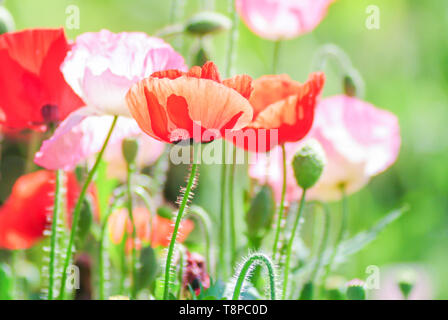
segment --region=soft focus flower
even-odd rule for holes
[[[254,117],[251,123],[247,127],[240,131],[236,132],[232,141],[238,146],[250,151],[263,152],[269,151],[278,144],[281,145],[287,142],[294,142],[303,139],[310,130],[313,124],[315,108],[325,82],[325,75],[319,72],[311,74],[305,85],[293,80],[288,75],[270,75],[261,77],[253,82],[253,91],[249,100],[254,112]]]
[[[344,186],[346,194],[350,194],[357,191],[367,184],[370,178],[382,172],[396,161],[399,151],[401,142],[399,125],[396,116],[387,111],[378,109],[372,105],[355,98],[342,95],[324,99],[317,107],[315,123],[307,139],[317,139],[322,146],[326,154],[327,162],[322,175],[316,185],[307,191],[308,198],[326,201],[333,201],[341,198],[341,187]],[[257,162],[250,166],[250,176],[262,183],[267,182],[273,187],[277,201],[280,197],[282,185],[282,165],[281,150],[277,147],[266,155],[257,154]],[[294,176],[292,170],[288,164],[287,175],[287,190],[286,197],[287,201],[297,201],[301,194],[299,188],[294,186]],[[296,143],[286,144],[287,163],[290,164],[293,156],[304,143]]]
[[[197,253],[187,251],[187,259],[185,268],[183,276],[183,286],[184,290],[188,291],[190,287],[194,291],[196,295],[199,295],[201,291],[201,287],[206,290],[210,287],[210,278],[207,269],[204,257]]]
[[[30,29],[22,31],[2,34],[0,40],[0,123],[8,127],[16,129],[45,129],[45,125],[63,120],[70,113],[83,105],[81,99],[77,96],[66,82],[60,70],[60,66],[70,48],[64,33],[63,29]]]
[[[50,171],[42,170],[21,176],[15,183],[9,197],[0,209],[0,247],[12,250],[28,248],[43,237],[43,233],[51,218],[54,199],[55,185],[55,173]],[[65,176],[66,194],[66,211],[70,212],[73,208],[79,192],[79,186],[74,175],[69,173]]]
[[[152,164],[161,156],[165,148],[165,144],[141,133],[139,128],[140,134],[135,137],[138,143],[138,152],[135,160],[135,164],[138,169],[143,168]],[[125,182],[127,175],[127,164],[123,155],[122,144],[123,140],[110,144],[106,150],[103,158],[107,163],[107,174],[109,178],[115,178]]]
[[[322,20],[326,15],[328,7],[335,0],[236,0],[236,7],[241,17],[245,23],[252,31],[260,37],[272,40],[291,39],[313,30]]]
[[[51,138],[45,141],[41,149],[36,155],[35,162],[39,165],[48,169],[55,169],[59,168],[72,169],[81,161],[98,152],[103,144],[114,115],[129,116],[125,101],[125,96],[132,84],[157,71],[175,68],[182,70],[186,69],[183,58],[171,46],[160,39],[148,36],[143,33],[121,33],[115,34],[105,30],[95,33],[86,33],[78,37],[75,44],[63,64],[62,70],[67,81],[84,100],[88,106],[73,113],[60,125]],[[112,144],[130,135],[134,135],[140,132],[134,120],[119,118],[111,140]],[[71,150],[63,155],[61,150]]]
[[[225,130],[234,130],[241,129],[249,123],[253,115],[252,108],[247,100],[251,91],[251,78],[243,74],[227,80],[221,81],[217,68],[212,62],[208,62],[202,68],[194,67],[187,73],[175,70],[155,73],[132,87],[127,96],[127,101],[130,111],[142,130],[150,136],[161,141],[172,143],[192,139],[198,142],[209,142],[224,135]]]
[[[368,183],[370,178],[384,171],[396,161],[401,143],[400,130],[397,117],[390,112],[379,109],[372,105],[356,98],[343,95],[326,98],[318,106],[315,124],[308,137],[318,139],[324,149],[327,156],[327,164],[320,180],[309,192],[309,197],[325,201],[338,200],[341,196],[341,185],[347,194],[351,194],[359,190]]]
[[[412,300],[430,300],[434,298],[436,280],[428,267],[417,264],[397,264],[381,268],[381,274],[380,281],[378,290],[373,290],[373,299],[382,300],[403,300],[404,298],[403,294],[400,290],[398,283],[403,273],[409,272],[413,272],[413,287],[407,299]]]
[[[137,238],[136,240],[137,246],[141,246],[142,242],[150,243],[152,247],[156,247],[160,246],[167,247],[170,242],[170,238],[174,229],[174,226],[172,220],[155,215],[151,221],[151,214],[145,207],[138,207],[133,209],[133,216],[136,228]],[[108,225],[111,239],[114,244],[120,244],[126,231],[128,236],[128,248],[132,246],[132,239],[131,239],[133,228],[128,214],[128,210],[124,208],[118,210],[110,215]],[[180,232],[178,236],[178,242],[181,243],[186,239],[194,227],[194,223],[190,220],[185,220],[181,223]]]

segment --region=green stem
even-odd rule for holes
[[[131,178],[132,180],[132,175],[133,171],[132,164],[127,164],[127,182],[126,186],[127,196],[127,206],[129,218],[131,222],[132,228],[132,255],[131,266],[132,278],[131,299],[135,301],[137,294],[137,252],[136,245],[137,235],[133,212],[132,189]]]
[[[342,212],[340,228],[335,242],[334,249],[330,257],[328,264],[327,263],[325,274],[323,280],[324,285],[325,281],[331,271],[334,260],[338,251],[339,247],[340,244],[343,239],[346,229],[347,224],[348,212],[347,198],[344,185],[341,187],[342,197]]]
[[[232,26],[230,31],[230,35],[228,39],[227,47],[226,64],[226,76],[228,79],[231,75],[234,62],[235,54],[235,49],[238,36],[238,29],[239,17],[234,7],[234,0],[228,0],[229,12],[232,16]]]
[[[283,286],[282,299],[283,301],[286,297],[288,286],[289,271],[290,267],[290,262],[292,251],[293,244],[295,239],[297,229],[305,206],[306,190],[304,188],[296,217],[290,237],[287,248],[287,251],[285,263],[284,277]]]
[[[221,140],[222,146],[222,153],[221,176],[221,183],[220,187],[221,195],[220,203],[219,238],[219,261],[223,262],[226,261],[226,213],[226,206],[225,208],[226,200],[227,169],[226,160],[226,143],[224,139]],[[227,273],[226,263],[217,263],[217,273],[223,281],[226,277]]]
[[[283,171],[283,179],[282,190],[280,206],[277,218],[277,221],[274,241],[273,250],[273,258],[275,259],[277,253],[278,247],[279,237],[280,235],[283,216],[284,210],[284,205],[286,193],[287,179],[287,173],[286,152],[285,146],[283,143],[282,147],[282,151]]]
[[[104,300],[105,296],[105,283],[104,272],[105,274],[104,265],[104,254],[106,234],[108,222],[109,218],[114,211],[120,206],[117,201],[113,203],[104,218],[101,227],[100,239],[99,248],[99,257],[98,255],[99,266],[98,270],[99,274],[99,300]]]
[[[49,274],[48,300],[53,300],[54,294],[55,264],[56,262],[56,252],[57,238],[58,218],[62,205],[62,184],[64,177],[64,172],[61,170],[56,170],[56,177],[55,194],[53,212],[51,231],[50,248]]]
[[[270,296],[271,300],[276,300],[275,283],[275,272],[273,264],[269,257],[263,254],[259,253],[255,253],[250,256],[245,262],[240,270],[234,290],[232,300],[238,300],[244,283],[253,267],[261,263],[267,267],[269,279],[270,289]]]
[[[190,210],[190,214],[194,215],[201,221],[203,228],[205,240],[206,262],[207,268],[207,270],[210,274],[211,270],[211,238],[212,226],[210,218],[207,212],[202,208],[198,206],[192,206]]]
[[[280,57],[281,41],[279,40],[274,42],[273,62],[272,67],[272,74],[277,74],[278,69],[279,55]]]
[[[73,214],[72,224],[69,241],[67,248],[65,260],[62,271],[61,288],[59,298],[61,301],[64,297],[67,277],[67,270],[69,266],[70,262],[72,258],[72,250],[76,234],[77,229],[79,222],[80,214],[84,199],[89,186],[97,170],[107,145],[109,141],[116,124],[118,116],[114,116],[112,123],[104,143],[99,153],[95,162],[86,179],[82,188],[75,207]]]
[[[179,209],[176,219],[173,232],[168,250],[168,251],[165,269],[163,300],[168,300],[169,296],[171,282],[170,274],[172,266],[172,260],[176,241],[178,232],[188,201],[190,193],[194,185],[197,173],[198,167],[198,163],[196,160],[195,150],[195,146],[192,144],[193,161],[190,174],[181,203]]]
[[[317,203],[321,206],[323,210],[324,228],[319,248],[317,254],[317,258],[315,267],[311,274],[311,282],[315,282],[316,278],[321,267],[326,247],[327,247],[328,243],[330,227],[331,223],[330,224],[331,218],[330,213],[328,205],[324,204],[325,203],[315,202]]]
[[[231,264],[232,268],[234,267],[236,258],[236,250],[237,252],[236,243],[235,217],[235,212],[234,189],[235,185],[236,165],[236,152],[237,150],[235,146],[233,146],[233,160],[231,165],[230,180],[229,184],[230,210],[230,217],[229,221],[230,225],[230,244],[231,260]]]

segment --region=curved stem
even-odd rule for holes
[[[325,271],[324,281],[325,283],[325,280],[328,276],[330,274],[333,263],[339,248],[340,243],[343,239],[346,229],[348,215],[348,211],[347,198],[344,185],[341,187],[342,197],[342,211],[341,222],[339,232],[337,236],[333,251],[331,255]]]
[[[56,170],[56,177],[55,194],[53,212],[51,232],[50,249],[49,274],[48,300],[52,300],[53,299],[55,272],[55,267],[57,238],[58,218],[60,214],[60,210],[62,206],[62,185],[64,177],[64,174],[62,170]]]
[[[69,241],[68,243],[65,260],[62,271],[61,288],[59,298],[61,301],[64,297],[67,277],[67,270],[69,266],[70,262],[72,258],[72,250],[79,222],[80,214],[84,199],[88,188],[97,170],[107,145],[109,141],[116,124],[118,116],[114,116],[112,123],[104,143],[99,153],[95,162],[86,179],[82,188],[79,196],[73,213],[72,224]]]
[[[283,172],[283,179],[282,190],[280,206],[277,218],[277,222],[274,241],[273,250],[273,258],[275,259],[277,252],[278,248],[278,244],[283,216],[284,209],[284,205],[286,193],[287,179],[287,172],[286,155],[286,151],[284,143],[282,146],[282,150]]]
[[[305,206],[306,190],[304,189],[303,191],[295,221],[293,227],[288,244],[287,248],[287,252],[285,264],[284,277],[283,286],[282,297],[283,301],[286,297],[288,286],[288,281],[290,265],[290,261],[291,257],[292,249],[297,230],[303,210]]]
[[[205,241],[206,260],[207,270],[210,274],[211,270],[211,236],[212,226],[211,221],[208,214],[207,213],[204,209],[198,206],[192,206],[189,212],[191,214],[196,216],[201,222],[203,226]]]
[[[267,267],[269,279],[270,289],[270,296],[271,300],[276,300],[275,283],[275,272],[273,264],[271,260],[265,254],[257,253],[250,256],[245,262],[240,270],[233,293],[232,300],[238,300],[243,286],[244,282],[248,276],[249,272],[253,267],[255,265],[262,263]]]
[[[137,252],[136,245],[137,235],[133,212],[132,189],[132,184],[131,178],[132,180],[133,171],[132,164],[127,164],[127,181],[126,185],[127,199],[127,208],[129,217],[132,227],[132,255],[131,266],[132,278],[131,299],[135,301],[137,294]]]
[[[235,182],[236,166],[236,150],[237,150],[235,146],[233,146],[233,160],[231,165],[230,180],[229,186],[230,208],[230,217],[229,221],[230,225],[230,245],[231,259],[231,263],[232,269],[235,264],[236,254],[236,241],[235,218],[235,212],[234,189]]]
[[[198,168],[198,163],[196,160],[195,150],[194,150],[196,146],[192,145],[193,158],[193,162],[191,167],[191,171],[179,209],[176,219],[173,232],[168,250],[165,270],[163,299],[167,300],[169,296],[171,282],[170,281],[170,274],[172,266],[172,260],[174,252],[174,248],[177,238],[178,231],[183,217],[184,212],[186,208],[190,193],[193,187],[197,172]]]

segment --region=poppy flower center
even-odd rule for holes
[[[59,119],[59,109],[57,105],[47,104],[41,107],[41,113],[44,123],[48,124],[57,122]]]

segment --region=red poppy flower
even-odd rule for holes
[[[207,62],[202,68],[195,66],[187,73],[176,70],[171,70],[158,72],[134,85],[127,94],[126,100],[131,113],[143,131],[155,139],[169,143],[175,143],[180,141],[193,139],[197,142],[209,142],[224,135],[225,130],[237,130],[246,126],[252,119],[253,111],[247,99],[251,92],[251,78],[246,75],[241,75],[222,81],[216,66],[213,62]]]
[[[264,76],[252,82],[254,88],[249,100],[252,106],[254,114],[253,121],[245,128],[226,137],[238,146],[250,151],[265,152],[270,150],[277,145],[283,144],[287,142],[295,142],[304,138],[310,130],[313,124],[315,108],[320,94],[323,88],[326,76],[322,73],[312,73],[305,85],[293,80],[288,75],[272,75]]]
[[[60,29],[31,29],[17,32],[7,33],[0,35],[0,111],[0,123],[11,128],[22,129],[28,128],[37,129],[44,129],[46,124],[63,120],[69,113],[83,105],[82,101],[65,81],[59,68],[70,48],[62,28]]]
[[[55,172],[43,170],[21,176],[15,183],[9,197],[0,209],[0,247],[12,250],[21,249],[25,249],[31,247],[39,240],[43,237],[43,233],[49,222],[52,213],[52,209],[54,201],[55,183]],[[67,173],[65,178],[66,180],[66,197],[67,211],[70,212],[74,206],[76,200],[79,193],[79,186],[74,174]]]
[[[158,246],[167,247],[170,242],[170,238],[174,229],[174,226],[172,220],[155,215],[151,222],[151,214],[145,207],[138,207],[133,210],[134,221],[136,228],[137,242],[137,246],[140,247],[142,242],[149,242],[153,248]],[[132,234],[132,226],[127,209],[120,209],[112,213],[112,214],[109,218],[108,225],[111,239],[114,244],[120,244],[126,231],[129,237],[127,247],[128,251],[132,246],[132,239],[129,238]],[[178,236],[178,242],[181,243],[186,240],[186,239],[195,226],[192,220],[184,220],[181,224],[180,229],[180,233]]]

